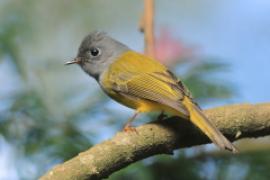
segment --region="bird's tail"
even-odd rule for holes
[[[194,124],[209,137],[212,141],[214,143],[222,149],[225,149],[233,152],[234,153],[238,152],[238,151],[234,145],[222,134],[202,112],[197,105],[193,103],[191,99],[189,97],[185,97],[183,101],[183,103],[189,112],[190,114],[190,119],[192,122]]]

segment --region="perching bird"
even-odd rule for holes
[[[77,57],[72,61],[65,63],[68,64],[79,64],[86,73],[95,78],[105,93],[118,102],[126,106],[136,110],[135,114],[129,120],[124,129],[128,129],[132,120],[140,113],[145,112],[159,111],[182,117],[182,118],[189,119],[217,145],[222,149],[226,149],[233,152],[237,152],[237,150],[234,146],[212,123],[203,113],[193,100],[189,92],[180,80],[175,77],[167,68],[156,60],[134,51],[129,48],[125,45],[112,38],[104,33],[98,32],[94,32],[85,37],[80,46]]]

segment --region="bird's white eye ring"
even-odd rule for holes
[[[96,57],[100,55],[101,54],[101,50],[99,48],[93,47],[89,50],[89,54],[90,52],[91,56]]]

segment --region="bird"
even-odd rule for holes
[[[191,121],[197,127],[215,144],[222,149],[230,151],[234,153],[238,152],[237,148],[232,144],[206,116],[196,102],[194,101],[190,92],[180,79],[175,76],[168,68],[154,59],[143,54],[137,52],[103,32],[95,31],[87,35],[80,44],[77,55],[72,61],[66,62],[66,65],[77,64],[89,75],[97,81],[103,91],[110,97],[116,101],[130,108],[135,109],[135,113],[127,122],[124,127],[124,131],[132,128],[131,123],[140,113],[152,112],[154,111],[174,115]]]

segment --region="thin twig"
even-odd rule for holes
[[[144,0],[144,12],[142,18],[140,19],[139,28],[141,32],[144,32],[144,42],[145,46],[144,53],[149,56],[154,57],[155,57],[155,50],[154,45],[155,47],[154,28],[154,0]]]

